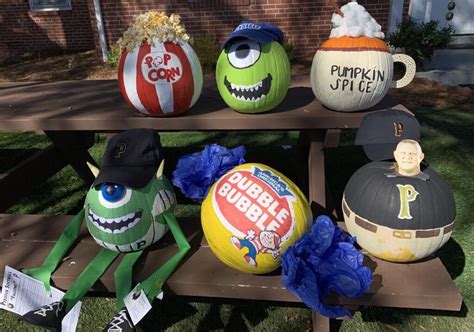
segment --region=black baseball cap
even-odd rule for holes
[[[155,174],[163,158],[162,148],[159,135],[157,131],[153,129],[132,129],[118,133],[109,140],[103,158],[103,165],[93,184],[93,186],[103,183],[114,183],[133,188],[144,188]]]
[[[360,128],[358,129],[354,145],[362,145],[367,157],[373,161],[378,161],[392,159],[394,158],[393,152],[400,141],[406,139],[411,139],[420,142],[420,125],[414,115],[406,111],[402,111],[394,109],[388,109],[367,114],[363,119]]]

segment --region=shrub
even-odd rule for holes
[[[291,64],[294,62],[295,58],[295,51],[294,44],[285,42],[283,45],[285,51],[288,57],[290,64]]]
[[[121,54],[121,50],[119,45],[117,44],[119,43],[116,43],[112,45],[112,46],[109,50],[107,57],[107,63],[113,68],[117,68],[117,66],[118,66]]]
[[[193,37],[194,42],[192,44],[193,48],[197,55],[204,70],[210,71],[214,71],[220,52],[220,48],[212,37],[208,35],[203,35],[198,37]]]
[[[423,60],[431,60],[434,54],[435,49],[444,48],[454,39],[452,35],[455,31],[451,25],[444,28],[440,28],[437,21],[432,20],[426,23],[420,23],[411,18],[409,18],[404,20],[397,25],[397,31],[388,36],[388,40],[389,44],[396,48],[404,48],[406,54],[412,57],[419,66],[423,67]]]

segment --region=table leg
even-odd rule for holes
[[[94,132],[84,131],[45,131],[45,133],[62,154],[65,159],[73,168],[82,180],[84,180],[88,186],[94,181],[94,176],[85,162],[89,162],[97,166],[97,164],[87,150],[89,148],[93,146],[95,142],[95,137]]]
[[[316,130],[309,133],[309,139],[308,170],[309,202],[310,201],[314,216],[317,216],[321,214],[326,214],[326,181],[325,172],[324,149],[325,130]]]
[[[315,332],[329,332],[330,330],[330,319],[327,317],[323,316],[318,313],[313,311],[312,314],[312,330]]]
[[[50,177],[66,166],[68,163],[59,150],[52,145],[47,148],[34,154],[30,157],[0,176],[0,211],[4,211],[11,206],[22,197],[30,192],[34,187],[43,183]]]

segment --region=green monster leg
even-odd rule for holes
[[[143,250],[135,252],[125,254],[125,255],[116,271],[115,271],[114,275],[116,290],[117,305],[117,309],[120,309],[124,307],[124,298],[132,289],[132,279],[133,267],[136,262],[143,252]]]
[[[143,289],[150,302],[160,293],[163,285],[173,272],[183,258],[189,250],[190,246],[185,237],[175,217],[172,212],[165,212],[163,216],[171,231],[175,239],[180,251],[171,258],[161,267],[143,282],[140,285],[138,289]]]
[[[66,302],[66,313],[74,307],[74,306],[96,282],[103,274],[119,254],[120,253],[103,248],[89,264],[74,282],[62,299]]]

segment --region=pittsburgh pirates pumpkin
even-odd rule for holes
[[[395,153],[396,163],[388,162],[372,162],[362,167],[353,174],[346,186],[342,203],[345,222],[349,233],[356,237],[358,243],[371,254],[385,260],[397,262],[409,262],[423,258],[433,253],[444,245],[451,236],[455,220],[456,210],[452,192],[448,184],[442,177],[429,167],[422,170],[412,167],[412,171],[404,172],[408,165],[414,166],[415,161],[419,164],[423,156],[417,141],[403,140],[396,146],[400,153]]]

